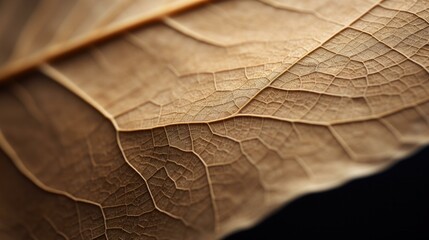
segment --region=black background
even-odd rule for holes
[[[339,188],[329,191],[304,196],[290,203],[282,209],[253,228],[230,235],[226,240],[257,239],[329,239],[333,236],[343,236],[345,240],[355,235],[371,237],[377,236],[384,237],[395,235],[407,237],[402,239],[429,239],[429,146],[414,155],[401,161],[382,173],[369,177],[355,180]]]

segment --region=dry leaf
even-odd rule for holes
[[[10,80],[0,89],[0,144],[6,154],[0,163],[4,172],[1,183],[0,234],[1,238],[74,239],[203,239],[220,238],[234,231],[252,225],[277,208],[300,195],[333,187],[354,178],[378,172],[429,142],[429,0],[365,0],[305,0],[216,1],[173,15],[165,15],[194,5],[201,1],[120,1],[100,6],[99,2],[66,2],[74,6],[62,6],[56,1],[40,1],[32,7],[25,1],[25,11],[19,11],[18,1],[5,1],[7,9],[15,9],[19,14],[0,15],[10,23],[0,25],[0,31],[7,37],[1,40],[0,76]],[[138,24],[137,28],[106,39],[120,30]],[[24,75],[15,75],[31,67],[36,69]],[[81,49],[73,54],[64,54],[77,48]],[[162,16],[162,21],[146,23]],[[97,40],[96,44],[82,46]]]
[[[55,0],[34,0],[30,1],[24,0],[3,0],[0,4],[0,32],[4,33],[0,42],[1,49],[0,56],[0,64],[6,65],[0,73],[0,78],[6,78],[39,64],[49,59],[104,38],[121,31],[131,28],[136,25],[152,21],[179,10],[183,10],[206,0],[159,0],[155,1],[143,0],[106,0],[101,5],[98,1],[90,0],[83,1],[73,0],[65,1]]]

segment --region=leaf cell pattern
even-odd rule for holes
[[[380,171],[429,142],[429,2],[425,0],[346,1],[238,0],[213,2],[126,32],[56,60],[40,63],[34,71],[17,77],[0,88],[0,112],[0,127],[1,165],[5,172],[0,187],[2,195],[0,214],[0,236],[6,238],[63,239],[208,239],[221,238],[238,229],[251,226],[282,205],[300,195],[333,187],[352,179]],[[28,45],[28,51],[38,50],[41,57],[55,43],[37,37],[21,38],[38,32],[23,19],[18,46]],[[51,39],[61,39],[69,33],[57,29],[75,21],[68,19],[53,28]],[[147,18],[151,13],[134,11],[132,17]],[[31,17],[36,18],[46,2],[42,1]],[[125,11],[111,6],[117,17]],[[27,193],[35,197],[31,202],[24,198]],[[190,7],[192,1],[175,1]],[[88,27],[82,36],[96,29]],[[90,5],[78,7],[91,11]],[[86,16],[100,16],[95,12]],[[27,39],[39,39],[32,43]]]

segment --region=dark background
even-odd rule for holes
[[[329,239],[334,236],[341,236],[347,239],[354,236],[379,237],[395,236],[401,239],[429,239],[429,146],[414,155],[396,164],[385,172],[369,177],[355,180],[339,188],[329,191],[304,196],[290,203],[282,209],[253,228],[233,234],[226,240],[257,239]]]

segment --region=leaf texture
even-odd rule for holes
[[[4,151],[1,163],[8,175],[2,176],[1,194],[6,196],[1,202],[0,225],[3,238],[75,239],[214,239],[252,225],[277,208],[300,195],[333,187],[352,179],[380,171],[429,142],[429,4],[427,0],[344,1],[324,0],[267,0],[253,1],[237,0],[213,2],[139,27],[49,62],[40,62],[36,70],[15,78],[0,88],[0,143]],[[32,41],[42,36],[32,21],[22,21],[7,46],[22,52],[21,59],[2,54],[4,74],[14,61],[18,64],[33,54],[44,54],[53,46],[59,46],[59,53],[65,53],[58,44],[68,40],[68,36],[84,36],[98,31],[95,23],[112,19],[107,24],[118,24],[112,16],[145,17],[158,6],[137,10],[131,3],[132,15],[112,4],[107,11],[86,3],[85,30],[73,32],[74,20],[57,21],[48,40]],[[34,195],[36,199],[29,204],[24,203],[26,194]],[[29,9],[30,18],[41,18],[38,12]],[[173,1],[172,6],[178,2],[187,6],[195,2]],[[12,207],[17,200],[22,207]]]

